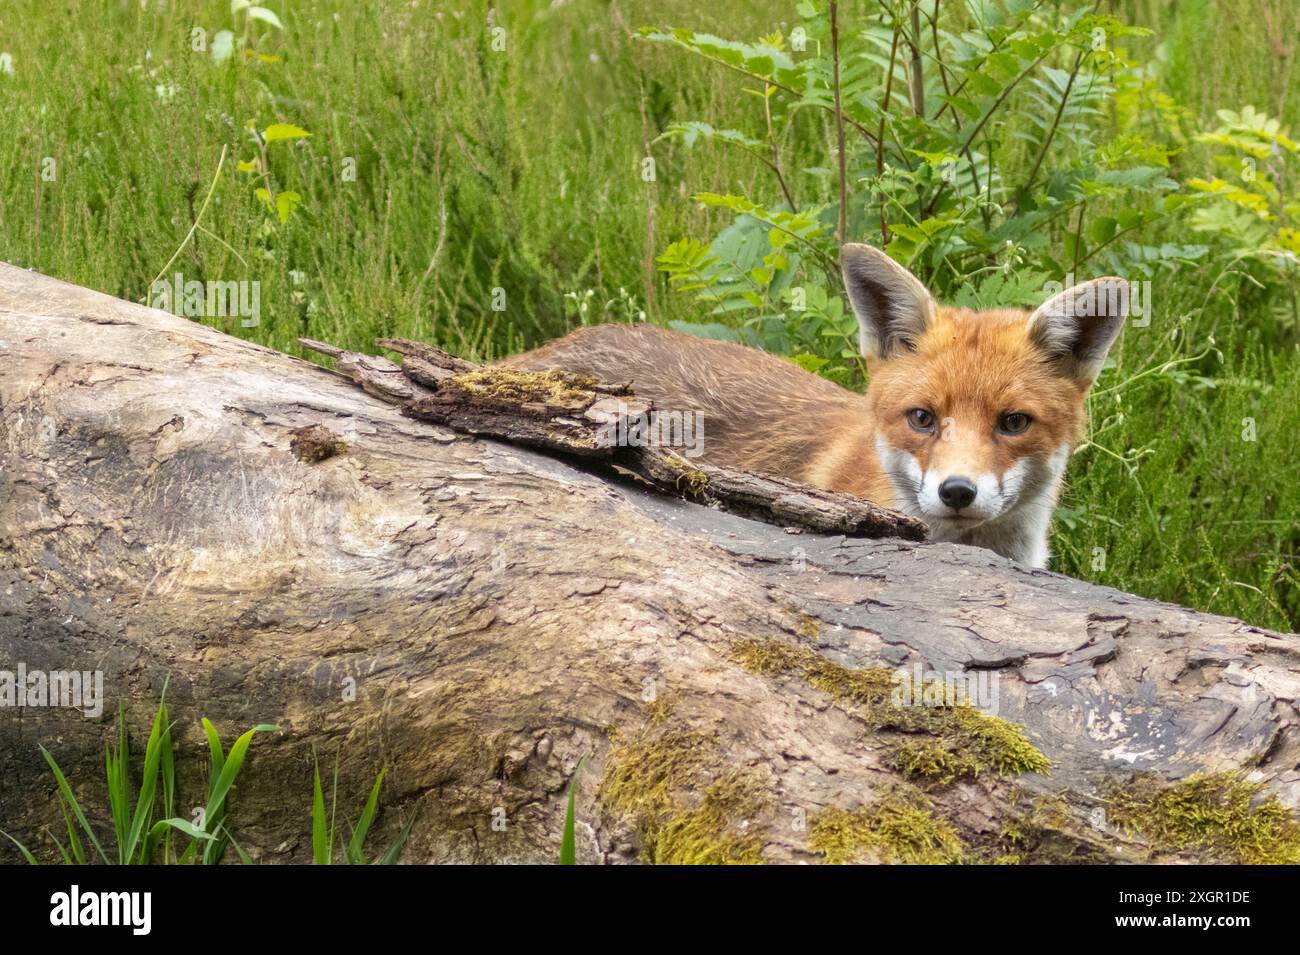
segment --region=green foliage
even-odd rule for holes
[[[933,807],[922,794],[891,794],[875,803],[852,812],[833,806],[816,813],[810,820],[808,843],[810,849],[822,855],[828,864],[843,864],[871,859],[888,864],[927,865],[957,864],[963,861],[966,849],[958,833],[949,822],[936,814]]]
[[[1227,863],[1254,865],[1300,865],[1300,825],[1294,812],[1258,783],[1247,782],[1240,773],[1197,774],[1171,785],[1149,776],[1138,776],[1127,787],[1114,787],[1109,795],[1107,813],[1113,823],[1147,840],[1153,854],[1196,850]]]
[[[563,832],[559,865],[576,865],[576,851],[575,812],[577,785],[585,760],[584,756],[579,762],[575,769],[568,788],[567,804]]]
[[[253,733],[279,729],[263,723],[241,736],[219,767],[216,758],[223,755],[216,734],[207,719],[202,721],[214,750],[214,773],[201,826],[175,816],[176,792],[173,745],[164,688],[146,744],[138,793],[132,782],[129,769],[130,746],[124,709],[118,711],[116,745],[106,746],[105,775],[109,807],[115,838],[115,855],[106,852],[72,788],[52,754],[42,746],[40,750],[55,779],[67,837],[66,847],[54,834],[50,834],[65,864],[86,864],[92,861],[81,838],[83,834],[103,864],[142,865],[157,862],[186,864],[194,859],[201,845],[204,863],[216,864],[230,835],[223,823],[225,798],[236,780]],[[172,851],[171,836],[174,831],[190,838],[187,848],[178,856]],[[6,833],[28,863],[37,864],[33,853]]]
[[[203,718],[201,722],[209,748],[210,759],[208,783],[208,797],[202,812],[203,830],[212,837],[204,846],[202,860],[206,865],[219,864],[229,841],[229,834],[224,825],[227,796],[241,770],[254,735],[259,732],[276,732],[280,728],[271,724],[259,724],[238,737],[228,752],[224,751],[218,733],[209,720]],[[182,862],[189,861],[194,849],[192,844],[182,856]]]
[[[313,861],[319,865],[329,865],[335,862],[336,820],[338,794],[339,766],[336,758],[328,815],[327,815],[318,762],[315,762],[312,801],[312,831]],[[350,826],[350,834],[343,853],[343,861],[351,866],[369,864],[364,851],[364,844],[375,817],[382,783],[387,769],[380,771],[372,787],[355,826]],[[414,820],[410,819],[403,827],[397,836],[377,862],[384,865],[395,864],[407,840]]]
[[[205,804],[195,812],[195,823],[174,815],[177,797],[173,745],[164,688],[145,748],[138,790],[133,784],[129,772],[130,748],[125,713],[119,710],[115,743],[106,747],[105,772],[109,814],[115,838],[113,852],[106,850],[58,763],[43,746],[41,752],[55,780],[64,823],[66,842],[49,833],[64,864],[100,863],[125,865],[164,864],[221,864],[227,848],[233,846],[242,864],[253,862],[233,839],[227,821],[227,800],[243,768],[253,737],[260,732],[278,732],[278,726],[262,723],[241,734],[226,751],[215,728],[205,717],[201,722],[209,749],[208,784]],[[313,794],[313,850],[316,863],[330,864],[334,858],[338,771],[336,762],[330,814],[326,818],[318,765]],[[342,852],[347,864],[367,864],[364,845],[375,819],[385,770],[380,771]],[[382,864],[395,864],[409,836],[413,820],[407,822],[378,862]],[[11,835],[0,830],[30,865],[38,864],[34,853]],[[190,839],[183,851],[174,851],[170,838],[177,832]]]
[[[1177,183],[1165,174],[1165,156],[1133,141],[1109,140],[1102,149],[1103,108],[1116,89],[1109,76],[1130,67],[1113,49],[1119,39],[1148,32],[1081,8],[1054,16],[1026,3],[972,5],[959,29],[942,29],[933,4],[922,3],[914,21],[905,2],[840,13],[833,33],[830,6],[805,1],[798,6],[800,51],[790,50],[780,34],[749,45],[683,29],[642,31],[646,41],[671,45],[727,67],[763,102],[763,134],[697,120],[672,124],[662,138],[688,149],[712,141],[741,150],[761,161],[772,174],[762,197],[697,193],[698,202],[732,211],[736,218],[709,243],[688,237],[671,244],[657,260],[676,291],[688,293],[722,322],[745,332],[737,337],[789,355],[797,342],[802,364],[838,381],[852,380],[860,370],[852,333],[836,314],[799,314],[799,305],[814,292],[839,296],[838,249],[841,239],[869,238],[917,273],[942,298],[974,307],[1024,306],[1040,303],[1044,283],[1088,267],[1117,240],[1166,217]],[[802,168],[784,156],[810,125],[823,142],[835,141],[844,126],[843,172],[827,169],[821,156]],[[911,76],[902,51],[911,47],[922,66],[919,77]]]
[[[1204,198],[1188,218],[1192,230],[1215,237],[1235,263],[1248,262],[1249,277],[1275,294],[1291,293],[1294,319],[1294,285],[1300,277],[1300,199],[1293,194],[1300,144],[1289,137],[1277,118],[1268,117],[1247,104],[1240,111],[1218,110],[1219,127],[1196,135],[1195,141],[1217,147],[1211,159],[1218,174],[1208,179],[1193,176],[1187,183]]]

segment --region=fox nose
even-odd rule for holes
[[[956,510],[969,506],[976,499],[977,489],[973,482],[964,477],[951,477],[944,480],[939,487],[938,492],[939,497],[943,504]]]

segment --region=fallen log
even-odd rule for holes
[[[403,415],[394,403],[425,400],[410,376],[371,366],[391,386],[367,393],[346,377],[187,320],[0,265],[0,671],[101,670],[107,699],[97,719],[60,706],[0,708],[0,827],[51,856],[41,828],[62,821],[38,743],[53,752],[87,806],[102,806],[102,750],[119,700],[141,733],[165,680],[180,751],[180,791],[197,801],[205,750],[197,722],[204,715],[228,735],[267,721],[282,731],[257,737],[227,815],[241,845],[259,861],[306,861],[312,851],[306,816],[314,752],[340,755],[344,805],[355,805],[381,765],[388,768],[380,837],[414,820],[405,862],[555,860],[569,781],[584,756],[577,801],[578,861],[1298,861],[1300,639],[1095,586],[958,545],[786,530],[516,446]],[[444,369],[428,354],[415,356],[432,386],[469,369]]]

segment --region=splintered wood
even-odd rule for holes
[[[480,366],[427,344],[400,339],[378,339],[377,345],[402,355],[401,365],[382,357],[365,355],[302,337],[302,346],[335,359],[337,370],[372,395],[400,406],[404,415],[471,434],[516,443],[606,464],[613,471],[630,475],[662,491],[783,526],[857,536],[924,540],[927,527],[919,520],[851,495],[833,492],[777,477],[701,463],[653,439],[655,409],[650,401],[636,396],[628,385],[602,383],[593,378],[558,371],[526,372],[498,366]]]

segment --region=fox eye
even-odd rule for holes
[[[929,432],[933,430],[935,421],[935,417],[933,413],[923,408],[913,408],[906,412],[906,417],[909,424],[915,431],[922,432]]]
[[[1002,415],[997,426],[1002,433],[1010,435],[1016,435],[1024,433],[1029,427],[1033,419],[1027,414],[1022,412],[1013,412]]]

